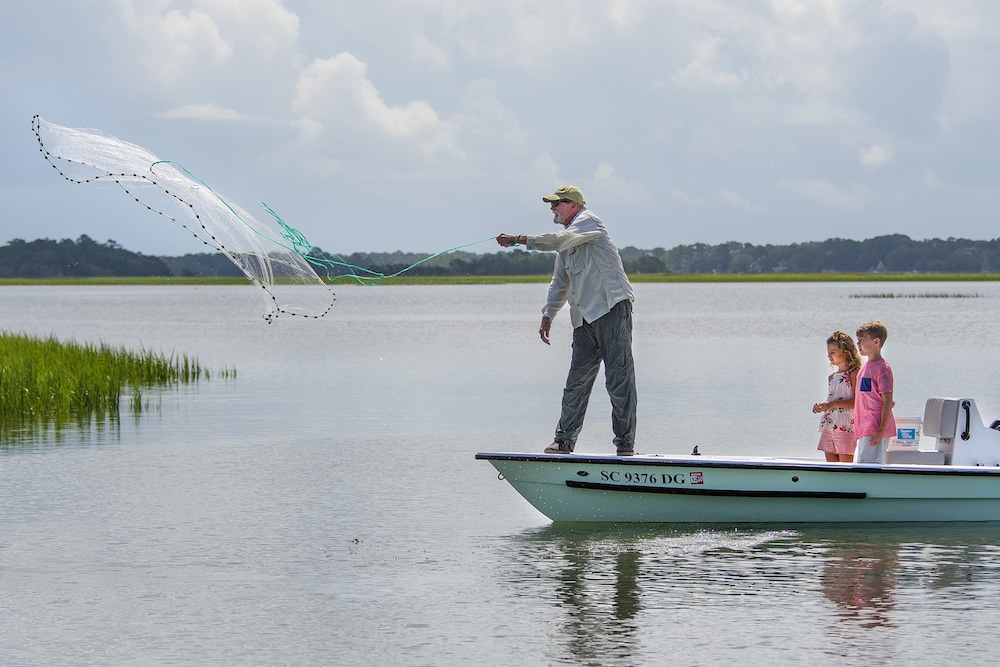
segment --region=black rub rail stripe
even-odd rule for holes
[[[626,485],[570,480],[566,480],[565,484],[571,488],[629,492],[706,496],[745,497],[803,498],[844,499],[864,499],[868,496],[865,492],[801,491],[734,490],[720,489],[699,489],[675,487],[665,487],[634,485]]]

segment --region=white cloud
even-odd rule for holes
[[[367,77],[367,65],[350,53],[341,53],[331,58],[315,60],[302,71],[297,84],[294,108],[312,127],[314,132],[321,127],[325,133],[336,129],[361,128],[373,129],[384,137],[411,142],[427,152],[443,151],[453,153],[457,151],[452,138],[453,131],[447,122],[441,120],[429,104],[421,100],[411,101],[399,107],[387,104],[372,81]]]
[[[737,162],[733,144],[728,137],[729,128],[724,128],[713,125],[700,125],[691,132],[689,139],[689,145],[690,155],[693,160],[726,168],[732,168]]]
[[[566,179],[561,176],[559,166],[551,154],[547,153],[541,153],[536,155],[533,162],[534,166],[533,171],[541,176],[541,182],[557,183],[561,184],[566,182]]]
[[[247,120],[251,117],[232,109],[213,104],[205,103],[180,106],[155,114],[159,118],[177,120],[220,121],[238,121]]]
[[[435,68],[445,68],[449,67],[449,57],[446,49],[433,43],[424,32],[416,32],[411,36],[410,47],[413,57],[418,61],[426,63]]]
[[[881,166],[892,161],[894,153],[892,148],[884,145],[874,144],[875,145],[866,146],[859,149],[859,161],[862,166],[872,168]]]
[[[839,186],[821,179],[784,179],[779,184],[779,188],[793,193],[802,198],[826,208],[850,210],[859,210],[864,209],[871,199],[871,192],[862,185]]]
[[[688,206],[701,206],[705,205],[705,201],[699,197],[693,196],[683,190],[679,189],[670,192],[669,197],[675,201]]]
[[[496,81],[489,79],[475,79],[468,84],[463,92],[460,104],[460,111],[452,115],[451,119],[461,130],[463,143],[471,144],[484,155],[496,156],[500,152],[521,155],[530,147],[531,143],[522,126],[516,113],[506,106],[500,96],[500,91]]]
[[[530,69],[574,51],[581,45],[591,45],[614,28],[614,20],[606,2],[583,3],[572,0],[552,0],[540,3],[535,0],[507,0],[477,5],[464,2],[450,4],[446,16],[450,21],[456,43],[466,57]]]
[[[298,38],[300,22],[298,15],[285,8],[281,0],[193,0],[193,6],[214,17],[224,33],[234,42],[241,45],[241,52],[257,51],[269,55],[277,53],[293,45]]]
[[[996,84],[1000,44],[997,40],[997,32],[1000,27],[1000,3],[975,0],[950,0],[944,3],[933,0],[883,0],[886,6],[898,12],[905,12],[913,16],[922,28],[940,38],[946,46],[948,56],[947,91],[941,106],[941,122],[946,125],[975,123],[996,118],[996,110],[1000,102],[1000,91]]]
[[[118,0],[126,30],[122,35],[130,45],[127,49],[156,83],[169,85],[177,82],[193,71],[206,66],[218,66],[230,61],[233,56],[233,46],[223,38],[215,21],[210,14],[195,8],[185,12],[174,9],[163,9],[163,4],[148,4],[138,0]]]
[[[936,172],[929,170],[923,174],[923,182],[925,187],[930,190],[936,190],[941,189],[943,185],[938,178]]]
[[[636,220],[616,231],[616,242],[637,247],[668,246],[663,227],[646,222],[651,201],[698,218],[689,242],[801,240],[801,219],[817,220],[817,230],[847,209],[858,233],[934,235],[945,211],[960,235],[979,239],[996,236],[989,222],[1000,201],[1000,89],[993,84],[1000,65],[1000,4],[981,0],[770,0],[755,3],[726,0],[485,0],[386,0],[380,3],[324,3],[269,0],[123,0],[95,4],[59,0],[61,21],[48,21],[45,41],[36,40],[36,20],[14,12],[1,23],[4,146],[24,146],[24,120],[37,111],[56,123],[94,127],[185,161],[240,202],[264,199],[308,217],[334,206],[339,223],[307,231],[314,244],[343,250],[410,249],[426,239],[369,202],[389,182],[398,198],[447,240],[469,233],[468,198],[491,202],[473,235],[486,236],[493,220],[536,216],[539,194],[563,182],[579,182],[608,220]],[[22,167],[24,151],[12,150],[2,165],[11,183],[36,177]],[[11,206],[11,215],[33,220],[42,234],[50,219]],[[76,228],[65,236],[119,237],[118,233]],[[766,211],[753,230],[732,221]]]
[[[720,190],[717,196],[719,201],[727,206],[749,212],[758,213],[766,211],[767,207],[760,203],[752,201],[740,193],[729,190]]]
[[[192,0],[182,3],[175,0],[117,0],[118,13],[109,14],[103,26],[103,44],[108,60],[103,75],[112,74],[137,97],[146,99],[159,108],[173,108],[204,103],[224,107],[248,109],[253,116],[277,116],[287,109],[288,98],[285,92],[299,67],[299,17],[285,8],[280,0]]]
[[[680,88],[716,87],[727,88],[737,88],[743,85],[748,75],[745,71],[735,72],[726,70],[719,62],[718,52],[724,43],[722,39],[713,37],[697,45],[695,54],[693,59],[673,76],[673,83]]]
[[[863,119],[860,114],[849,108],[815,99],[808,99],[799,104],[790,105],[784,113],[784,119],[793,124],[819,126],[846,126],[850,127],[862,125]]]
[[[600,199],[604,203],[616,205],[628,205],[653,206],[653,201],[648,189],[643,185],[632,182],[618,175],[614,166],[606,163],[600,163],[592,177],[593,188],[595,197]]]

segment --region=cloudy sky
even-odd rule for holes
[[[917,238],[996,239],[1000,181],[1000,2],[981,0],[165,0],[0,0],[0,170],[0,240],[90,236],[148,254],[172,255],[205,250],[191,236],[130,202],[119,190],[65,183],[41,157],[30,126],[32,114],[68,127],[96,128],[178,162],[228,198],[250,210],[263,200],[316,246],[339,253],[378,251],[434,252],[507,232],[549,232],[552,220],[539,198],[564,182],[579,185],[620,246],[647,248],[731,241],[776,244],[901,233]],[[496,251],[490,242],[469,250]]]

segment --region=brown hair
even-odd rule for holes
[[[826,340],[827,344],[834,344],[844,353],[847,363],[848,371],[855,371],[860,369],[862,364],[858,350],[853,339],[847,333],[837,330]]]
[[[884,345],[887,339],[888,334],[887,329],[880,321],[872,320],[860,326],[857,331],[857,336],[860,337],[864,334],[866,334],[870,337],[879,339],[881,345]]]

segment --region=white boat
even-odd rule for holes
[[[716,523],[1000,521],[1000,420],[986,427],[972,398],[931,398],[926,403],[923,421],[924,445],[902,449],[889,449],[884,464],[831,463],[815,459],[692,455],[619,457],[611,455],[480,452],[475,458],[489,461],[504,479],[542,514],[556,522],[705,522]],[[934,438],[933,447],[927,447],[926,438]]]

